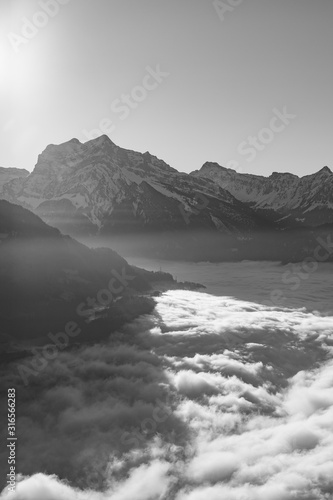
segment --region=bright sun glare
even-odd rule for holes
[[[36,66],[36,58],[35,49],[31,43],[29,47],[24,47],[19,53],[15,53],[12,47],[4,42],[0,46],[0,80],[2,99],[8,100],[10,96],[12,101],[18,104],[19,102],[26,101],[27,97],[30,96],[34,86]]]

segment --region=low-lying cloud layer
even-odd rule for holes
[[[332,357],[333,317],[309,313],[304,310],[272,307],[194,292],[172,291],[159,296],[155,315],[139,318],[106,344],[86,347],[70,352],[62,352],[25,388],[15,370],[2,376],[1,387],[17,386],[18,410],[18,469],[23,475],[14,493],[3,492],[0,500],[163,500],[221,500],[320,500],[333,498],[333,362]]]

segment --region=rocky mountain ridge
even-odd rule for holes
[[[35,168],[30,175],[10,180],[4,185],[1,197],[33,211],[49,224],[69,234],[109,234],[119,232],[152,231],[195,228],[226,232],[245,232],[260,228],[263,222],[254,212],[221,187],[211,180],[192,176],[179,172],[148,152],[143,154],[118,147],[106,135],[82,144],[76,138],[61,145],[49,145],[38,158]]]
[[[333,173],[327,166],[321,169],[317,173],[300,177],[294,174],[273,172],[269,177],[243,173],[239,173],[234,170],[223,167],[216,163],[206,162],[201,169],[190,173],[193,177],[209,179],[224,189],[228,190],[234,197],[246,204],[260,214],[278,222],[282,226],[316,226],[333,222]]]
[[[2,184],[0,197],[32,211],[48,224],[93,246],[110,246],[128,257],[137,255],[171,259],[224,261],[246,259],[296,261],[311,253],[317,237],[330,231],[333,221],[333,174],[327,166],[315,174],[302,177],[288,173],[274,173],[268,177],[238,173],[214,163],[206,163],[200,170],[188,174],[179,172],[148,152],[141,153],[119,147],[105,135],[83,144],[75,138],[61,145],[49,145],[40,155],[32,173],[15,169],[2,173],[8,180]]]
[[[28,177],[29,173],[27,170],[13,167],[0,167],[0,197],[3,192],[4,188],[6,184],[17,179]]]

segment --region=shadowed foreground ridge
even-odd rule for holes
[[[128,319],[132,319],[135,315],[152,310],[153,303],[147,299],[133,297],[139,292],[148,291],[151,287],[143,270],[135,270],[119,255],[109,248],[90,249],[67,236],[63,236],[58,230],[49,226],[34,214],[23,208],[0,200],[0,260],[1,286],[0,296],[1,304],[1,333],[3,341],[40,339],[40,343],[47,341],[46,334],[50,331],[62,330],[67,321],[76,321],[80,318],[84,328],[80,341],[91,337],[95,340],[104,336]],[[114,283],[114,290],[119,291],[105,308],[99,307],[98,313],[85,302],[88,297],[96,297],[100,290],[107,290],[111,279]],[[77,313],[77,308],[82,301],[86,305],[81,307],[81,318]],[[91,316],[95,321],[86,322]]]

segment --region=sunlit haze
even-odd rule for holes
[[[315,172],[325,165],[332,166],[332,124],[333,102],[331,95],[333,72],[331,61],[333,4],[331,0],[253,0],[241,2],[225,11],[217,2],[202,0],[64,0],[57,3],[58,8],[40,7],[53,2],[28,0],[3,0],[0,5],[1,31],[0,67],[1,147],[0,165],[33,169],[39,155],[49,143],[58,144],[75,137],[85,143],[93,129],[101,128],[117,145],[142,152],[149,151],[179,170],[188,172],[200,168],[205,161],[212,161],[247,172],[269,175],[273,171],[288,171],[301,175]],[[276,109],[283,114],[284,108],[293,118],[277,131],[267,132]],[[257,146],[250,154],[245,144],[250,136],[256,137],[265,129]],[[162,74],[157,82],[147,77],[147,67]],[[120,102],[133,92],[136,97],[120,111]],[[48,8],[52,14],[35,15]],[[27,25],[27,20],[41,26],[36,28]],[[148,85],[142,92],[143,81]]]

